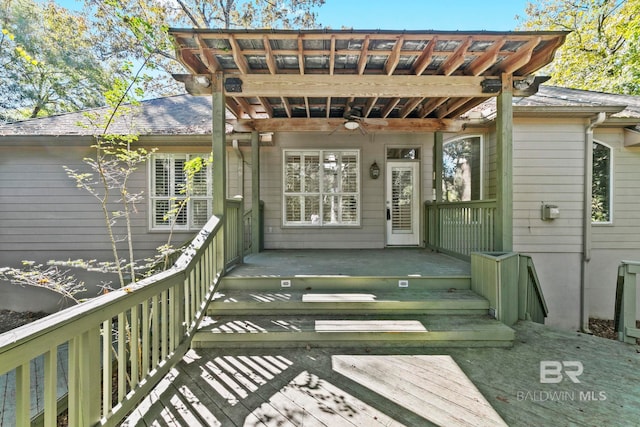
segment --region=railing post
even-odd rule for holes
[[[440,203],[443,203],[442,188],[443,160],[443,136],[442,132],[436,132],[434,136],[434,162],[433,166],[434,174],[433,181],[435,198],[433,208],[434,233],[433,234],[434,239],[432,243],[438,249],[441,245],[441,239],[442,227],[440,213]]]
[[[213,164],[213,214],[223,220],[222,226],[218,234],[216,242],[216,254],[219,264],[223,269],[226,261],[226,225],[224,221],[226,213],[226,145],[225,120],[226,108],[224,88],[224,75],[221,71],[212,76],[212,142]]]
[[[251,240],[251,252],[255,254],[260,252],[260,156],[259,133],[254,131],[251,136],[252,162],[252,174],[251,213],[252,217]]]
[[[636,324],[636,292],[637,294],[636,285],[636,275],[630,271],[630,265],[625,262],[623,272],[624,276],[622,307],[622,331],[624,335],[624,342],[631,344],[636,344],[636,338],[628,334],[628,328],[635,328]]]

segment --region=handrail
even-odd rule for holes
[[[484,297],[489,301],[489,314],[508,325],[512,325],[519,320],[528,320],[543,324],[548,314],[548,310],[537,275],[532,257],[514,252],[474,252],[471,257],[471,290]]]
[[[623,260],[618,268],[618,276],[616,288],[615,310],[614,319],[615,331],[618,332],[618,339],[627,343],[636,344],[636,339],[640,339],[640,329],[636,327],[637,316],[638,310],[636,297],[637,295],[637,275],[640,274],[640,262],[636,261],[625,261]]]
[[[425,202],[425,241],[428,246],[436,250],[466,259],[469,259],[472,252],[494,252],[496,204],[496,200],[482,200],[478,201],[452,202]]]
[[[534,322],[544,324],[545,319],[548,315],[549,311],[545,300],[532,257],[527,255],[519,254],[520,260],[519,297],[519,319],[524,320],[530,320]]]
[[[103,425],[110,426],[117,425],[152,389],[159,380],[179,361],[189,348],[190,341],[224,270],[225,260],[221,257],[223,221],[213,216],[170,269],[125,287],[64,310],[0,335],[0,375],[15,370],[15,426],[30,425],[32,416],[42,410],[31,402],[31,365],[37,359],[44,362],[44,426],[55,426],[58,410],[57,371],[60,349],[65,348],[68,353],[68,413],[69,425],[80,426]],[[112,378],[117,386],[112,390]]]
[[[227,260],[226,267],[229,269],[235,265],[241,263],[244,255],[244,216],[243,212],[244,206],[242,199],[243,198],[227,199],[226,218],[226,231],[227,235],[226,244],[226,256]]]

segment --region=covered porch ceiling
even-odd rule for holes
[[[224,90],[227,109],[237,118],[232,121],[236,132],[314,131],[331,132],[341,128],[346,121],[357,121],[361,130],[392,132],[458,131],[464,125],[459,116],[490,98],[510,89],[514,96],[531,96],[546,78],[533,76],[534,72],[551,62],[555,52],[564,42],[567,32],[478,32],[314,30],[302,31],[278,30],[234,30],[170,29],[179,60],[191,74],[174,74],[177,80],[184,82],[186,90],[193,95],[210,95],[215,90]]]

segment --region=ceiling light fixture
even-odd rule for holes
[[[349,130],[354,130],[358,128],[360,126],[358,122],[353,120],[349,120],[344,123],[344,127]]]

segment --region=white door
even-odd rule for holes
[[[419,203],[420,197],[419,162],[387,161],[386,170],[386,223],[387,245],[392,246],[398,245],[405,246],[414,246],[420,244],[419,223],[420,208]]]

